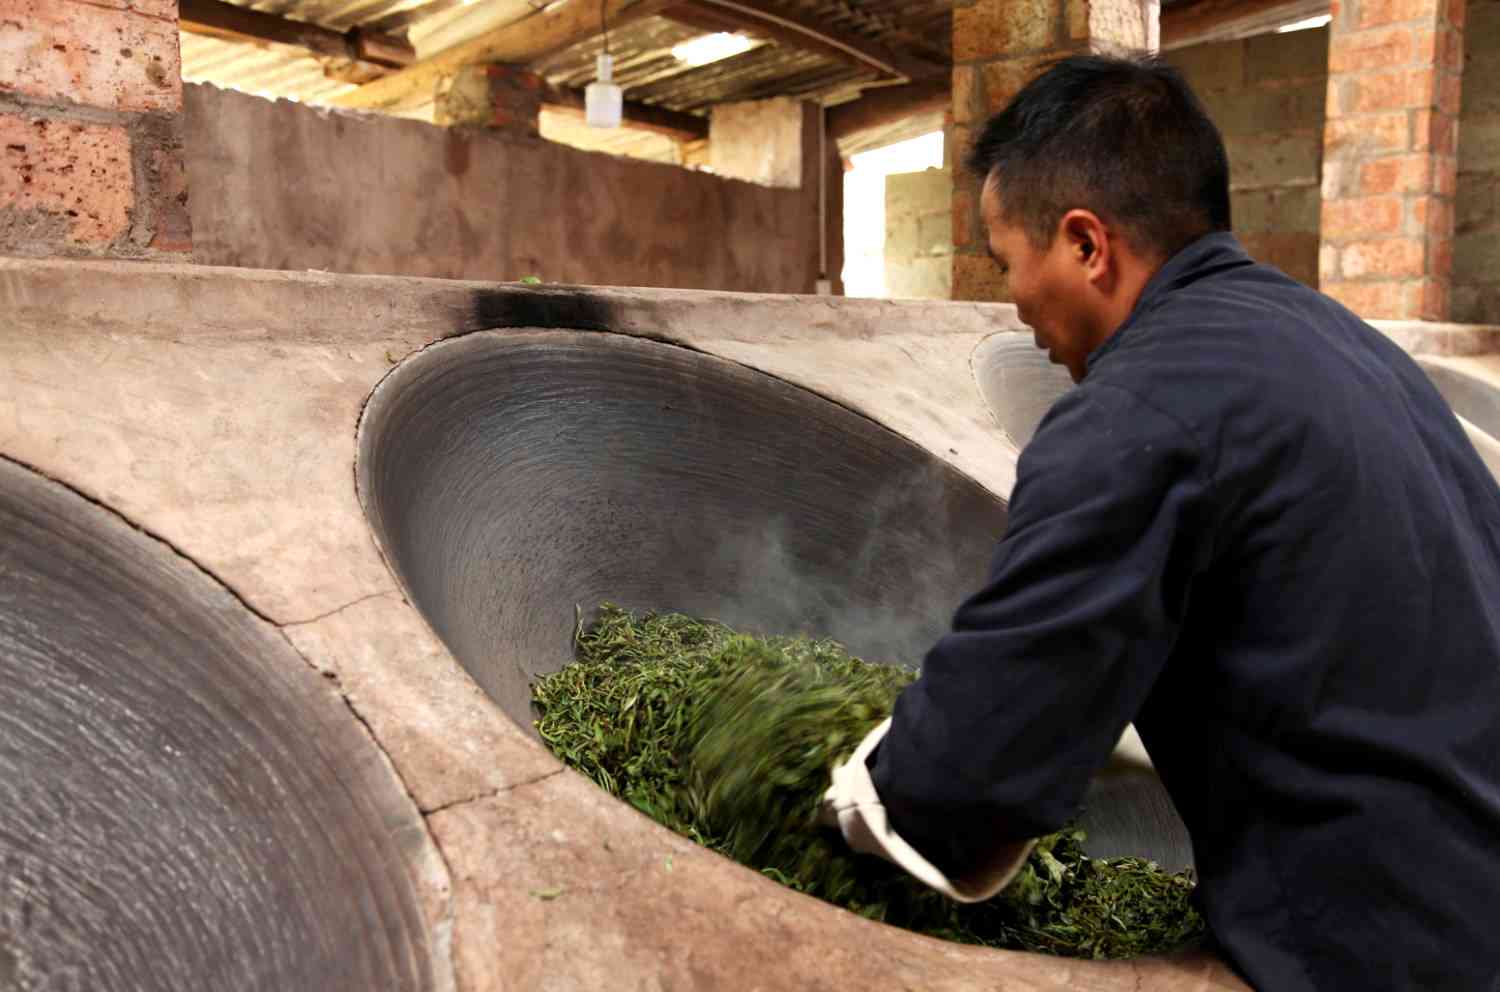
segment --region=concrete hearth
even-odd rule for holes
[[[328,748],[337,788],[315,778],[294,789],[311,823],[379,854],[379,868],[293,859],[293,878],[318,881],[316,900],[386,886],[384,930],[419,971],[343,982],[343,987],[523,988],[738,987],[751,974],[760,988],[1240,989],[1224,966],[1205,957],[1097,964],[959,947],[879,926],[798,895],[658,827],[561,767],[517,723],[522,707],[496,688],[563,661],[573,601],[611,593],[646,606],[712,607],[741,591],[728,585],[692,599],[693,560],[675,586],[606,569],[573,584],[541,581],[521,542],[501,540],[473,557],[473,576],[443,577],[432,570],[487,540],[482,518],[439,520],[421,509],[485,504],[556,541],[568,528],[547,526],[549,512],[592,520],[593,533],[647,529],[619,563],[692,546],[693,538],[775,500],[730,499],[765,477],[788,472],[818,493],[819,526],[789,530],[783,551],[821,578],[838,572],[837,552],[882,529],[879,505],[826,501],[914,468],[979,544],[993,537],[1014,473],[1015,448],[998,433],[970,381],[969,356],[986,335],[1015,325],[1011,308],[616,290],[539,289],[467,283],[99,263],[1,260],[0,454],[110,509],[63,498],[58,527],[113,513],[153,536],[225,604],[218,624],[255,630],[223,649],[259,729],[235,742],[205,734],[171,743],[183,757],[145,749],[120,785],[81,783],[86,796],[116,792],[141,803],[178,768],[208,765],[217,748],[246,748],[253,764],[287,752],[297,775]],[[476,388],[475,367],[492,387],[526,364],[583,418],[550,422],[555,450],[606,455],[622,526],[613,529],[606,492],[579,488],[595,469],[536,466],[497,433],[491,472],[441,470],[447,447],[478,444],[503,392]],[[699,460],[645,457],[643,503],[621,503],[631,450],[620,433],[602,450],[589,433],[588,405],[612,401],[623,424],[651,413],[650,396],[667,396],[659,450],[697,452]],[[774,426],[776,440],[729,485],[711,476],[734,466],[707,454],[747,442],[756,418]],[[650,492],[670,483],[716,494],[693,511],[647,525]],[[627,370],[634,387],[618,395],[551,375],[559,353],[577,370]],[[159,835],[189,799],[176,793],[129,814],[137,838]],[[487,590],[518,619],[490,631],[451,612]],[[848,605],[900,605],[881,564],[825,617]],[[934,582],[933,603],[965,583],[989,550],[963,548]],[[276,823],[303,813],[214,805],[204,823]],[[173,624],[202,645],[191,597],[171,593]],[[942,621],[915,604],[900,614],[916,644]],[[593,547],[576,528],[555,575],[571,574]],[[368,399],[362,468],[370,519],[355,490],[356,428]],[[47,840],[22,820],[4,852],[45,850]],[[165,659],[181,656],[168,629],[138,635]],[[172,884],[146,846],[135,864],[150,884]],[[97,547],[78,540],[82,574],[105,575]],[[166,919],[159,939],[192,943],[193,930]],[[220,929],[204,952],[232,953],[231,935]],[[332,913],[324,933],[342,933],[357,917]],[[33,622],[57,615],[36,604],[17,614]],[[0,722],[0,754],[22,739]],[[156,585],[106,582],[150,598]],[[390,795],[392,767],[407,795]]]

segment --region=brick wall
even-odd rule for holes
[[[1459,129],[1456,219],[1453,271],[1453,319],[1460,322],[1500,324],[1500,0],[1469,0],[1465,30],[1463,84]]]
[[[181,92],[176,0],[0,0],[0,229],[0,253],[34,255],[56,254],[180,259],[192,249],[180,134]]]
[[[1307,285],[1318,286],[1321,169],[1327,81],[1328,30],[1318,29],[1280,34],[1269,34],[1238,41],[1194,46],[1165,53],[1168,60],[1183,72],[1223,133],[1231,168],[1232,205],[1236,235],[1256,259],[1273,265]]]
[[[1328,120],[1325,129],[1320,288],[1367,318],[1443,320],[1450,318],[1457,162],[1457,117],[1459,110],[1465,0],[1341,0],[1333,6],[1329,60]]]
[[[885,198],[886,228],[884,263],[887,297],[899,299],[948,299],[951,293],[953,244],[952,209],[954,174],[950,169],[929,169],[922,172],[893,174],[887,177]]]

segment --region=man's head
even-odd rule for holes
[[[968,166],[983,182],[981,204],[992,256],[1008,275],[1010,290],[1021,315],[1055,363],[1066,365],[1076,382],[1084,377],[1087,356],[1125,321],[1149,278],[1170,257],[1205,234],[1231,228],[1227,159],[1219,132],[1178,72],[1154,57],[1073,56],[1051,64],[985,125],[969,156]]]

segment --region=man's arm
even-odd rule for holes
[[[1048,414],[1020,461],[1007,532],[998,549],[987,586],[958,609],[951,631],[928,654],[920,678],[899,697],[890,730],[868,764],[894,830],[946,873],[963,874],[1007,842],[1053,832],[1075,815],[1090,778],[1106,762],[1123,729],[1141,706],[1172,650],[1195,575],[1206,558],[1208,469],[1195,441],[1184,426],[1133,393],[1105,384],[1088,384],[1064,396]]]

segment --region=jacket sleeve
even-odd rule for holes
[[[1209,481],[1197,444],[1186,428],[1139,396],[1111,385],[1086,383],[1055,403],[1020,459],[1006,534],[999,545],[986,586],[958,609],[951,630],[928,653],[920,677],[898,698],[890,731],[869,762],[874,783],[896,831],[940,868],[958,874],[980,863],[1001,844],[1054,831],[1076,815],[1090,777],[1105,764],[1123,728],[1136,715],[1173,648],[1206,539],[1203,517]]]

